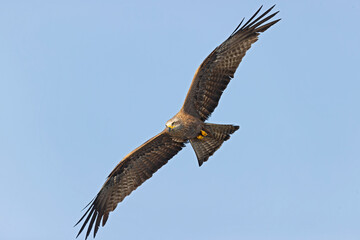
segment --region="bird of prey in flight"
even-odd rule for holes
[[[246,23],[242,25],[244,18],[231,35],[220,45],[213,50],[197,69],[182,107],[176,115],[166,122],[166,128],[161,132],[124,157],[110,174],[99,192],[87,206],[88,208],[76,225],[84,220],[77,236],[81,233],[88,223],[85,240],[94,226],[93,236],[95,237],[100,225],[104,226],[108,219],[109,215],[123,199],[148,179],[184,147],[188,141],[193,147],[200,167],[227,139],[240,127],[232,125],[215,124],[205,122],[217,106],[223,92],[232,78],[242,59],[253,43],[257,41],[260,33],[265,31],[281,19],[270,21],[278,12],[270,14],[274,6],[258,16],[262,6],[256,12]]]

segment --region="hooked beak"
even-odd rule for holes
[[[169,133],[173,128],[175,127],[171,125],[167,125]]]

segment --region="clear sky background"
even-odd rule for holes
[[[360,233],[360,29],[360,1],[194,1],[88,1],[0,1],[0,206],[0,239],[11,240],[74,239],[79,228],[73,226],[82,214],[81,210],[96,194],[115,165],[129,152],[162,130],[166,121],[180,109],[196,68],[213,49],[228,37],[243,17],[249,18],[262,3],[266,9],[275,3],[282,20],[262,35],[248,52],[209,121],[215,123],[231,123],[240,125],[241,129],[199,169],[194,152],[189,145],[116,208],[105,227],[100,229],[96,239],[232,239],[329,239],[360,239]]]

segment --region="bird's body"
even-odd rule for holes
[[[204,122],[197,118],[187,113],[182,110],[180,110],[174,117],[167,121],[165,131],[168,130],[169,134],[175,139],[179,140],[180,141],[187,141],[191,139],[196,138],[201,132],[201,131],[204,127]]]
[[[234,32],[206,58],[197,70],[195,74],[182,108],[175,116],[166,122],[166,128],[161,132],[124,157],[109,175],[101,190],[89,204],[88,209],[77,224],[84,220],[78,235],[84,230],[85,226],[89,223],[85,239],[89,235],[93,227],[95,236],[100,225],[104,226],[109,217],[109,213],[114,210],[121,201],[151,176],[183,148],[187,142],[191,143],[197,157],[200,167],[229,137],[240,127],[232,125],[214,124],[205,122],[217,106],[221,96],[234,74],[246,52],[257,39],[260,33],[266,30],[281,19],[265,23],[277,14],[277,12],[267,16],[273,6],[255,19],[261,8],[241,27],[242,21]]]

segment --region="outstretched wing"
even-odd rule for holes
[[[280,20],[280,19],[267,23],[266,22],[275,16],[278,12],[268,15],[274,6],[255,19],[254,19],[260,11],[262,7],[241,27],[242,21],[239,25],[226,41],[225,41],[219,46],[205,59],[196,72],[186,98],[182,110],[204,121],[209,117],[216,107],[223,92],[229,83],[246,52],[257,39],[260,32],[263,32]]]
[[[89,225],[87,230],[85,240],[89,235],[94,225],[94,238],[98,230],[101,220],[104,227],[110,212],[114,210],[119,203],[134,190],[153,175],[153,174],[165,164],[185,146],[184,142],[175,141],[165,130],[159,134],[146,142],[126,156],[115,168],[110,174],[100,191],[92,201],[87,205],[88,209],[76,225],[85,220],[77,236],[83,231],[89,221]]]

